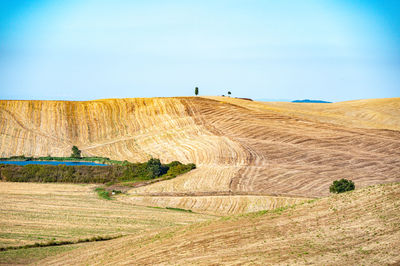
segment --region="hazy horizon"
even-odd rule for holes
[[[400,71],[400,17],[400,3],[392,0],[376,1],[313,0],[307,1],[208,1],[196,2],[180,1],[135,1],[119,0],[110,2],[89,0],[53,1],[48,0],[30,1],[0,1],[0,99],[25,100],[88,100],[112,98],[194,96],[194,87],[199,87],[201,95],[221,95],[231,91],[233,97],[290,101],[308,99],[334,102],[361,99],[399,97]]]

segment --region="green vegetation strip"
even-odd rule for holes
[[[185,212],[189,212],[192,213],[192,210],[188,209],[190,210],[185,209],[170,207],[166,207],[166,209],[177,211]]]
[[[122,237],[122,235],[117,235],[119,236],[96,236],[89,238],[74,240],[55,241],[53,240],[47,242],[41,243],[28,244],[26,245],[20,246],[16,246],[0,247],[0,252],[11,250],[23,249],[41,247],[58,246],[75,244],[89,242],[93,242],[110,240]]]
[[[114,165],[123,165],[130,162],[124,161],[112,160],[106,157],[100,157],[96,156],[88,157],[55,157],[51,156],[37,157],[33,157],[29,156],[19,155],[20,156],[2,157],[1,156],[0,161],[62,161],[83,162],[81,161],[88,162],[92,162],[105,164]]]
[[[195,164],[183,164],[177,161],[174,161],[168,164],[162,164],[159,159],[151,158],[147,162],[141,163],[131,163],[126,161],[121,165],[95,166],[86,166],[82,165],[78,166],[56,165],[39,165],[35,164],[20,166],[22,165],[16,165],[0,164],[0,178],[2,181],[17,182],[34,182],[47,183],[51,182],[64,183],[100,183],[110,185],[124,183],[131,183],[133,186],[136,182],[149,181],[157,179],[162,180],[168,180],[197,168]],[[97,157],[89,157],[93,159]]]
[[[26,249],[11,250],[0,252],[0,265],[9,265],[7,264],[16,265],[26,265],[30,264],[47,257],[56,255],[60,253],[73,250],[79,247],[78,245],[67,245],[63,246],[60,246],[32,248]]]

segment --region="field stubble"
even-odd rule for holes
[[[400,254],[398,250],[400,246],[400,183],[375,186],[298,204],[294,206],[242,215],[224,217],[220,219],[181,227],[176,231],[168,231],[142,238],[132,237],[112,240],[112,247],[106,243],[95,243],[78,251],[72,251],[40,262],[45,265],[61,265],[66,261],[78,265],[113,265],[124,264],[147,265],[265,265],[307,265],[311,264],[324,265],[379,265],[400,263]]]
[[[75,240],[94,237],[94,236],[141,235],[156,233],[162,229],[166,229],[201,221],[210,220],[213,216],[191,213],[183,213],[171,210],[135,206],[114,200],[106,200],[99,198],[92,185],[18,183],[0,182],[0,210],[1,214],[0,225],[0,247],[15,246],[38,243],[45,243],[50,241]],[[23,251],[11,251],[0,252],[0,262],[11,257],[7,254],[16,254]]]
[[[329,194],[329,186],[333,180],[344,178],[353,180],[358,188],[375,184],[400,181],[400,98],[362,100],[328,104],[262,103],[226,97],[181,97],[177,98],[154,98],[110,99],[84,102],[50,101],[0,101],[0,156],[23,154],[27,156],[68,156],[72,145],[77,145],[85,156],[103,156],[118,160],[145,161],[152,156],[166,162],[178,160],[184,163],[194,162],[199,168],[171,180],[129,190],[137,202],[146,202],[147,198],[139,199],[156,193],[159,197],[151,201],[154,206],[164,206],[167,200],[162,195],[189,193],[195,194],[209,193],[217,195],[225,193],[272,196],[309,197],[325,196]],[[186,199],[176,200],[180,208],[189,209],[193,205],[205,212],[214,212],[215,201],[186,196]],[[242,204],[252,204],[252,207],[242,206],[234,209],[239,211],[247,209],[258,210],[253,202],[244,200]],[[258,211],[264,208],[265,202],[259,201]],[[224,209],[223,213],[233,213]]]

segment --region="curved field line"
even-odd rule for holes
[[[145,161],[152,156],[160,158],[165,163],[176,160],[186,163],[196,163],[197,169],[174,179],[131,190],[132,195],[150,195],[156,193],[231,193],[317,197],[328,195],[331,182],[342,177],[354,180],[357,188],[373,184],[400,181],[400,98],[367,100],[328,104],[265,103],[222,97],[183,97],[178,98],[152,98],[112,99],[82,102],[52,101],[0,101],[0,155],[53,156],[69,156],[72,145],[76,145],[83,150],[83,154],[109,157],[116,160]],[[204,202],[204,211],[211,207],[213,202]],[[17,123],[10,117],[19,117]]]

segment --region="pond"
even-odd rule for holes
[[[24,165],[36,164],[39,165],[60,165],[79,166],[106,166],[106,164],[103,164],[91,162],[83,162],[63,161],[0,161],[0,164],[5,164]]]

